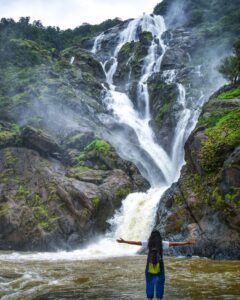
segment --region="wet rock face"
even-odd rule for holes
[[[127,27],[130,20],[126,20],[128,21],[123,22],[120,24],[109,29],[104,32],[104,36],[99,40],[100,47],[97,47],[96,51],[96,55],[97,55],[99,60],[102,62],[106,61],[109,57],[114,56],[114,50],[116,47],[119,41],[119,33]],[[85,42],[86,49],[89,51],[91,51],[93,47],[95,38],[94,40],[88,41]],[[101,51],[98,50],[102,49],[101,50]]]
[[[193,33],[183,28],[179,28],[174,30],[169,30],[164,33],[162,37],[167,48],[162,60],[160,72],[152,75],[148,83],[149,88],[151,113],[153,117],[152,124],[156,135],[158,139],[163,145],[165,149],[169,152],[171,151],[172,143],[172,139],[179,120],[179,112],[182,108],[180,103],[176,100],[180,97],[180,91],[177,86],[176,82],[183,85],[185,87],[186,95],[186,107],[192,107],[192,105],[197,105],[192,103],[194,98],[196,102],[200,97],[200,90],[203,88],[204,84],[208,85],[208,83],[203,80],[204,67],[198,72],[197,70],[199,66],[193,62],[190,63],[192,54],[194,55],[196,45],[198,41]]]
[[[175,102],[179,92],[176,83],[166,83],[163,79],[159,73],[158,73],[151,76],[148,82],[148,88],[151,101],[150,102],[150,110],[153,117],[152,125],[155,130],[156,135],[159,141],[161,139],[161,144],[166,150],[171,151],[171,145],[169,137],[173,137],[176,126],[178,119],[178,112],[180,107]]]
[[[178,186],[174,185],[163,195],[158,209],[157,220],[157,227],[165,239],[175,241],[188,239],[197,241],[194,246],[178,247],[170,249],[170,253],[174,255],[185,255],[190,256],[194,255],[208,257],[214,259],[239,259],[239,248],[240,244],[239,237],[239,231],[237,231],[229,225],[227,221],[220,212],[213,209],[205,203],[195,194],[189,190],[186,193],[185,189],[183,195]]]
[[[30,148],[34,149],[42,153],[49,154],[53,156],[57,156],[60,149],[60,148],[56,141],[49,135],[40,130],[38,130],[32,127],[28,126],[27,127],[26,126],[22,132],[22,134],[23,144]]]
[[[172,250],[172,254],[197,255],[204,256],[216,259],[239,259],[240,255],[239,251],[240,245],[240,196],[239,192],[240,186],[240,164],[239,155],[240,151],[239,147],[240,137],[237,129],[239,125],[239,105],[238,98],[232,99],[221,99],[221,89],[204,107],[197,126],[186,143],[185,150],[185,155],[186,165],[182,168],[181,176],[177,184],[173,184],[171,188],[163,195],[158,208],[157,219],[157,226],[162,233],[164,238],[170,240],[194,239],[197,243],[192,247],[183,247]],[[228,136],[222,137],[224,131],[228,131]]]
[[[108,226],[107,220],[113,215],[115,209],[120,207],[122,199],[130,192],[140,188],[130,176],[120,169],[114,169],[106,171],[94,170],[84,167],[77,167],[70,170],[57,159],[47,159],[40,156],[38,152],[25,148],[17,147],[8,147],[0,150],[0,222],[1,228],[0,249],[29,250],[38,250],[43,251],[78,247],[95,234],[104,233]]]
[[[108,129],[102,123],[99,116],[103,118],[107,116],[106,108],[103,104],[105,76],[101,63],[96,59],[92,53],[78,47],[72,47],[64,50],[54,57],[49,54],[48,60],[37,61],[31,68],[25,68],[25,62],[21,62],[21,56],[16,57],[21,63],[21,68],[4,66],[2,70],[4,81],[2,85],[11,86],[11,93],[3,95],[5,103],[1,106],[0,119],[0,249],[33,250],[46,250],[67,249],[80,246],[95,234],[103,234],[109,227],[107,221],[114,213],[128,193],[135,191],[144,191],[149,187],[149,183],[142,177],[136,167],[132,163],[122,159],[108,142],[102,139]],[[113,48],[118,39],[118,31],[125,28],[127,22],[106,31],[106,39],[103,43],[105,54],[109,51],[109,47]]]

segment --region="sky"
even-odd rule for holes
[[[97,24],[107,19],[111,19],[118,17],[123,20],[137,17],[143,14],[143,12],[148,13],[152,13],[153,9],[157,3],[161,2],[161,0],[0,0],[0,17],[11,18],[18,21],[19,17],[26,16],[31,16],[31,21],[36,20],[41,20],[44,26],[59,26],[61,29],[74,28],[85,22],[92,24]]]

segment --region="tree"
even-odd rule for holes
[[[230,56],[224,58],[221,65],[219,66],[218,70],[224,77],[225,78],[233,84],[236,84],[240,78],[240,41],[238,41],[234,46],[234,55]]]

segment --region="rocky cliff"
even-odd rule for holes
[[[239,151],[240,137],[237,129],[239,125],[239,86],[226,86],[210,97],[211,93],[223,84],[214,70],[221,59],[229,50],[239,35],[239,1],[233,1],[228,5],[223,1],[196,2],[191,0],[182,1],[174,0],[164,0],[155,7],[154,13],[164,15],[169,28],[165,40],[170,48],[163,61],[163,68],[176,63],[180,70],[178,80],[186,86],[187,96],[193,99],[192,105],[198,110],[199,108],[196,104],[196,89],[202,89],[205,104],[195,129],[188,139],[185,146],[185,159],[186,163],[181,172],[180,179],[165,193],[160,202],[157,217],[157,226],[167,239],[180,240],[188,237],[196,239],[196,245],[190,249],[185,248],[175,249],[172,253],[179,254],[200,255],[215,258],[239,258],[239,248],[240,243],[239,228]],[[164,137],[164,128],[171,128],[171,125],[159,129],[160,137]],[[162,114],[168,123],[175,124],[169,118],[169,114]],[[169,91],[166,95],[174,95],[174,89]],[[184,56],[189,53],[189,62]],[[192,70],[190,70],[194,65],[199,67]],[[160,105],[163,111],[164,106]]]
[[[232,258],[239,259],[240,239],[240,146],[240,134],[239,130],[240,122],[240,91],[239,87],[227,87],[214,94],[204,107],[196,127],[185,145],[185,157],[186,163],[182,170],[180,178],[178,182],[173,184],[171,188],[165,193],[160,202],[157,215],[157,226],[167,239],[174,240],[188,238],[196,240],[196,245],[190,249],[179,249],[174,251],[175,254],[180,254],[197,255],[220,259],[223,258]]]
[[[102,132],[105,130],[97,115],[106,113],[101,101],[103,90],[101,83],[106,80],[100,63],[95,60],[91,54],[78,47],[66,49],[57,55],[33,41],[20,39],[11,39],[1,46],[2,53],[9,56],[6,61],[1,55],[1,67],[0,160],[0,249],[31,250],[52,250],[62,248],[68,249],[80,246],[94,235],[104,233],[108,228],[107,220],[113,215],[114,210],[121,205],[121,201],[128,193],[147,189],[149,185],[132,163],[123,160],[109,143],[102,138]],[[74,56],[74,64],[69,63]]]

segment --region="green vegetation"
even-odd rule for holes
[[[26,198],[31,194],[31,192],[27,187],[23,185],[19,185],[17,192],[18,201],[19,200],[25,200],[26,202]]]
[[[97,25],[84,24],[72,30],[73,29],[62,30],[58,27],[50,27],[52,26],[44,27],[40,21],[34,21],[30,25],[30,17],[21,17],[18,23],[11,19],[2,18],[0,24],[0,44],[6,44],[6,41],[12,39],[17,39],[30,40],[37,43],[46,49],[52,55],[57,55],[55,54],[63,49],[76,45],[80,45],[78,44],[85,39],[93,37],[106,30],[112,27],[121,23],[121,20],[117,18],[113,19],[109,19]]]
[[[224,116],[220,117],[211,123],[213,127],[210,127],[205,130],[205,134],[207,138],[203,143],[203,145],[199,155],[200,162],[204,170],[208,172],[215,172],[219,170],[223,163],[226,158],[226,154],[230,151],[234,149],[239,143],[240,139],[240,130],[239,132],[240,124],[240,108],[235,108],[228,111],[226,109],[226,113]]]
[[[229,209],[228,204],[231,206],[235,204],[235,205],[239,206],[240,204],[239,195],[240,197],[240,190],[236,188],[237,189],[233,188],[229,193],[221,195],[219,188],[215,188],[212,194],[212,197],[214,201],[213,205],[214,207],[215,208],[219,210],[224,208],[227,211],[225,211],[226,213]]]
[[[127,55],[125,56],[129,57],[129,54],[133,51],[135,43],[134,42],[133,40],[132,42],[128,42],[124,44],[120,50],[119,55],[121,54],[123,55]]]
[[[229,1],[221,0],[201,0],[197,1],[193,0],[164,0],[156,6],[154,10],[154,14],[167,15],[166,21],[169,28],[182,27],[187,27],[191,30],[194,30],[198,44],[191,56],[193,64],[201,64],[205,63],[207,58],[211,59],[214,57],[221,56],[223,52],[230,48],[239,39],[240,33],[240,9],[239,0],[233,0]]]
[[[215,202],[214,201],[214,206],[217,210],[218,209],[223,205],[224,201],[222,197],[219,192],[219,189],[217,188],[216,187],[212,194],[212,196]]]
[[[114,194],[114,197],[118,199],[122,199],[126,197],[131,191],[131,188],[130,187],[126,185],[126,186],[121,187],[118,189],[117,190]]]
[[[155,121],[159,129],[162,125],[163,119],[167,112],[169,111],[170,107],[170,103],[165,103],[158,111],[158,112],[155,118]]]
[[[35,218],[39,226],[43,229],[48,231],[52,230],[55,222],[55,221],[59,218],[54,215],[50,213],[48,206],[43,202],[43,200],[39,194],[34,194],[34,195],[29,203],[32,210]]]
[[[225,92],[223,92],[216,97],[219,99],[231,99],[237,97],[239,97],[240,95],[240,86],[238,87]]]
[[[10,205],[7,203],[1,203],[0,206],[0,217],[3,216],[7,215],[10,209]]]
[[[99,197],[94,197],[92,200],[93,206],[96,208],[99,206],[100,202],[101,201]]]
[[[166,15],[166,14],[168,11],[170,7],[173,3],[173,0],[163,0],[162,2],[156,5],[153,12],[155,13],[153,14],[160,15]]]
[[[168,84],[162,81],[161,78],[150,78],[148,82],[148,88],[150,96],[152,106],[155,107],[153,116],[155,121],[158,128],[161,128],[164,118],[170,110],[171,109],[171,105],[178,96],[178,90],[175,84]]]
[[[183,12],[185,18],[181,18],[181,25],[192,27],[197,27],[201,30],[204,37],[217,38],[219,39],[219,34],[223,38],[227,37],[227,35],[236,37],[240,35],[240,11],[239,0],[233,0],[229,1],[221,0],[209,0],[211,1],[201,0],[197,1],[193,0],[187,0],[183,1],[175,0],[163,0],[161,3],[157,4],[154,10],[154,14],[165,15],[171,12],[172,7],[181,8]],[[176,16],[174,20],[175,23],[178,22],[178,16],[176,11]]]
[[[5,149],[4,150],[4,154],[5,164],[7,167],[11,167],[13,165],[17,162],[17,158],[14,155],[11,149],[7,148]]]
[[[141,64],[140,63],[143,58],[148,54],[148,47],[151,43],[152,39],[153,38],[151,33],[149,32],[142,32],[139,37],[139,42],[133,42],[125,44],[123,50],[131,52],[133,51],[133,58],[131,61],[131,65],[133,69],[133,72],[136,73],[140,72],[141,68]]]
[[[139,67],[139,63],[142,58],[147,54],[147,49],[144,47],[143,46],[140,42],[136,42],[135,45],[135,49],[134,56],[131,62],[131,64],[133,68],[135,67]]]
[[[112,147],[111,146],[109,143],[101,139],[98,138],[94,140],[84,148],[84,150],[80,152],[79,159],[80,160],[84,160],[85,157],[88,153],[93,151],[98,155],[106,156],[110,154],[111,152]]]
[[[0,65],[3,65],[9,62],[13,63],[15,66],[24,67],[30,67],[38,64],[45,63],[49,63],[52,56],[52,53],[45,49],[35,42],[30,40],[18,39],[10,39],[9,41],[5,41],[5,43],[0,50],[1,50],[0,57]]]
[[[126,61],[131,57],[135,50],[137,44],[133,41],[129,42],[128,42],[123,45],[118,54],[118,60],[119,62]],[[124,65],[125,67],[126,69],[126,65]]]
[[[80,178],[91,169],[85,166],[75,166],[77,167],[73,167],[68,170],[68,176],[71,177],[76,178]]]
[[[53,180],[51,180],[47,182],[48,199],[49,202],[54,201],[59,201],[59,196],[57,194],[57,183]]]
[[[7,142],[11,140],[11,141],[16,142],[18,141],[18,138],[20,133],[20,129],[18,125],[16,124],[9,124],[9,126],[8,127],[2,126],[0,123],[0,145],[6,145]]]
[[[205,112],[201,117],[198,122],[198,125],[206,125],[209,127],[214,127],[220,120],[234,109],[222,108],[218,108],[213,111],[209,112]]]
[[[139,39],[142,44],[146,44],[147,45],[151,44],[151,42],[153,39],[152,33],[151,32],[143,31],[145,32],[141,32],[140,36],[139,34]]]
[[[184,174],[184,180],[181,185],[181,189],[184,191],[188,191],[188,190],[192,191],[196,194],[197,198],[201,200],[201,203],[206,203],[208,198],[208,196],[205,189],[203,185],[203,180],[199,174],[195,172],[193,172],[187,169],[185,169]]]
[[[1,140],[5,140],[7,139],[15,136],[15,132],[13,132],[9,130],[0,130],[0,143],[1,141]]]
[[[226,57],[225,58],[222,62],[222,63],[219,67],[219,72],[222,73],[223,76],[233,84],[236,84],[240,78],[240,39],[234,46],[234,53],[232,56]]]

